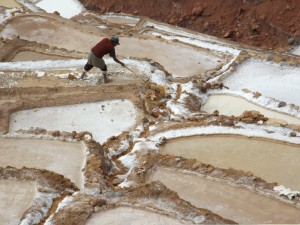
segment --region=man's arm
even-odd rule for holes
[[[120,64],[124,67],[125,67],[125,63],[121,62],[116,56],[112,56],[112,57],[114,60],[116,62]]]

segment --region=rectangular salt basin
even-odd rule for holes
[[[35,187],[35,183],[31,182],[27,182],[8,180],[0,180],[0,224],[7,225],[18,225],[23,214],[26,210],[30,207],[35,195],[36,190]]]
[[[70,143],[58,141],[35,139],[2,138],[0,138],[0,167],[12,166],[17,168],[21,168],[25,166],[31,168],[44,169],[58,173],[68,178],[80,188],[83,187],[83,176],[81,170],[83,166],[84,158],[84,151],[81,143]]]
[[[299,55],[300,57],[300,46],[296,48],[292,53],[296,55]]]
[[[54,13],[52,12],[58,11],[62,17],[69,19],[70,18],[82,12],[84,9],[80,2],[76,0],[41,0],[35,5],[37,6],[49,13]]]
[[[119,207],[112,209],[103,211],[93,215],[89,220],[86,225],[102,225],[106,224],[121,225],[129,224],[134,225],[167,225],[192,224],[187,222],[174,219],[158,213],[155,213],[140,209],[127,207]]]
[[[21,7],[23,6],[16,1],[17,0],[0,0],[0,6],[3,6],[8,8]]]
[[[91,35],[91,33],[86,33],[79,30],[74,27],[70,26],[65,26],[64,23],[56,19],[39,16],[29,15],[21,18],[15,17],[16,21],[14,23],[10,23],[0,32],[0,37],[7,38],[19,35],[22,39],[42,43],[60,48],[64,48],[71,51],[73,50],[85,52],[101,38],[97,35]],[[53,1],[51,0],[49,2],[54,5]],[[86,62],[86,59],[82,60]],[[17,70],[20,68],[14,68]],[[37,68],[38,70],[42,68]],[[68,5],[64,3],[66,6]],[[62,2],[61,0],[58,1]],[[72,38],[69,37],[72,36]]]
[[[271,62],[267,62],[259,60],[249,60],[240,65],[239,66],[236,71],[231,74],[228,78],[225,78],[223,82],[225,86],[229,87],[230,90],[239,91],[245,88],[250,90],[253,92],[260,92],[263,96],[270,97],[274,98],[280,101],[284,101],[289,104],[292,103],[296,105],[300,106],[300,68],[284,65],[276,64]]]
[[[180,138],[169,141],[160,148],[161,153],[175,155],[197,160],[220,168],[233,168],[238,170],[249,171],[253,172],[253,174],[265,180],[270,183],[275,182],[296,191],[300,191],[300,177],[298,176],[300,168],[300,145],[292,145],[261,138],[249,138],[241,136],[237,136],[231,135],[227,136],[217,135],[212,135],[210,136],[199,136]]]
[[[106,20],[111,23],[123,24],[131,26],[135,26],[138,22],[140,20],[139,18],[131,17],[123,15],[103,15],[99,18]]]
[[[22,111],[12,114],[10,122],[10,132],[14,132],[21,129],[25,130],[29,130],[32,128],[41,128],[52,131],[57,130],[70,132],[74,131],[79,132],[87,131],[92,133],[94,139],[99,142],[105,142],[109,137],[118,135],[134,126],[136,117],[136,110],[134,105],[128,100],[110,100],[112,101],[107,101],[83,104],[40,108]]]
[[[159,180],[172,190],[178,193],[179,197],[190,202],[197,207],[208,209],[217,214],[223,217],[242,224],[262,224],[285,223],[287,224],[294,223],[300,224],[300,210],[290,205],[284,203],[253,192],[247,189],[234,186],[225,183],[212,180],[199,176],[186,174],[179,172],[158,168],[149,178],[150,181],[154,181]]]
[[[126,44],[122,45],[122,48],[118,49],[119,54],[124,55],[128,55],[128,51],[132,57],[146,58],[151,59],[158,62],[163,66],[165,70],[172,74],[172,77],[188,77],[200,74],[212,69],[216,67],[221,65],[221,58],[207,52],[199,50],[196,48],[177,42],[170,43],[159,40],[149,39],[146,41],[142,39],[132,38],[123,37],[121,41]]]
[[[253,103],[249,102],[241,97],[227,95],[225,94],[223,95],[213,95],[209,96],[204,104],[201,108],[204,112],[212,113],[216,110],[218,110],[221,115],[223,115],[232,116],[230,115],[238,116],[242,115],[243,112],[247,110],[253,110],[258,111],[265,116],[269,118],[275,118],[281,120],[283,120],[290,124],[296,124],[300,125],[300,118],[293,117],[289,115],[273,111],[262,107]]]

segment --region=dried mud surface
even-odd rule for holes
[[[132,14],[147,17],[170,24],[179,26],[211,35],[266,49],[272,48],[273,49],[285,49],[291,47],[292,45],[300,42],[300,14],[299,16],[300,6],[298,0],[279,0],[275,1],[271,0],[225,0],[203,0],[199,1],[193,0],[181,0],[177,1],[171,0],[160,1],[156,0],[136,1],[131,0],[117,1],[117,2],[106,0],[81,0],[84,6],[89,10],[101,13],[111,12]]]

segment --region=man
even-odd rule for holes
[[[110,81],[107,77],[107,67],[103,59],[103,55],[109,54],[114,60],[116,62],[120,64],[125,68],[125,64],[118,59],[117,59],[115,51],[115,47],[120,44],[119,43],[119,38],[117,37],[112,37],[111,39],[107,38],[105,38],[95,45],[91,50],[90,54],[89,54],[87,63],[85,65],[82,73],[80,79],[83,79],[86,73],[94,67],[101,69],[103,75],[104,81],[104,83],[108,83]],[[99,79],[98,84],[100,80],[101,79]]]

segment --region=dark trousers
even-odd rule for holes
[[[94,66],[87,63],[86,63],[84,67],[84,70],[87,71],[91,70]],[[104,71],[107,71],[107,66],[105,65],[106,66],[102,69],[100,70]]]

